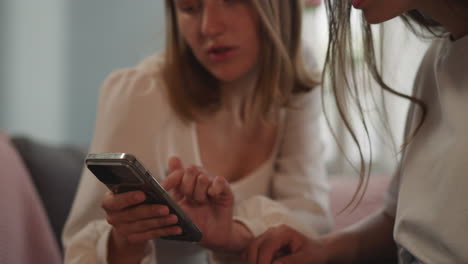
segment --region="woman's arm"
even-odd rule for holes
[[[346,229],[323,236],[315,240],[310,239],[293,229],[287,226],[272,228],[256,239],[249,247],[246,256],[249,264],[263,264],[270,263],[274,260],[273,264],[301,264],[314,263],[318,264],[337,263],[384,263],[396,261],[397,252],[392,233],[394,223],[394,219],[382,210],[359,223]],[[281,251],[286,252],[281,256],[277,255]]]
[[[349,260],[353,261],[348,263],[384,263],[396,261],[397,251],[393,236],[394,218],[386,214],[384,210],[380,210],[371,216],[353,226],[334,234],[325,237],[325,244],[328,248],[327,252],[331,263],[337,262],[346,264]]]
[[[134,69],[125,69],[113,73],[104,82],[100,92],[94,138],[89,152],[128,152],[135,155],[152,169],[156,166],[153,157],[152,148],[146,147],[154,141],[154,131],[160,130],[163,118],[167,111],[167,107],[161,95],[161,90],[154,75],[149,75],[142,71]],[[112,227],[106,220],[106,213],[101,207],[101,201],[108,189],[93,176],[91,172],[85,169],[82,175],[76,196],[62,236],[65,252],[66,262],[106,263],[108,257],[112,258],[112,250],[108,252],[109,240],[112,247],[122,244],[113,240]],[[146,258],[154,258],[154,247],[150,246],[145,249]],[[145,122],[149,117],[152,122]]]

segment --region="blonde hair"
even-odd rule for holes
[[[301,40],[302,0],[251,0],[250,3],[257,13],[260,19],[260,26],[259,30],[261,50],[259,57],[259,73],[256,87],[252,95],[245,99],[242,111],[244,121],[248,122],[267,119],[271,113],[288,104],[292,94],[311,91],[319,82],[317,78],[313,78],[310,73],[306,71],[304,64],[301,58],[302,53]],[[165,60],[163,67],[163,74],[168,90],[170,102],[175,111],[183,120],[190,121],[197,120],[196,112],[212,113],[219,109],[221,102],[221,93],[217,78],[213,76],[199,63],[182,37],[178,29],[175,8],[173,0],[166,0],[166,37]]]

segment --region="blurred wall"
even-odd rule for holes
[[[64,4],[63,0],[52,0],[42,1],[24,0],[20,1],[8,0],[3,2],[2,16],[5,21],[2,32],[2,43],[1,48],[5,58],[1,61],[4,71],[4,77],[2,81],[2,122],[1,127],[10,131],[15,131],[33,134],[39,137],[58,139],[64,131],[63,124],[63,97],[66,92],[62,88],[64,81],[63,46],[64,15],[63,17]]]
[[[58,143],[89,144],[93,132],[98,89],[107,75],[114,69],[132,66],[148,55],[163,47],[164,39],[164,18],[163,1],[143,0],[137,2],[124,0],[82,0],[78,1],[66,0],[1,0],[0,5],[0,54],[1,58],[0,65],[0,128],[14,134],[25,134],[47,142]]]
[[[163,0],[141,0],[137,1],[119,0],[80,0],[78,1],[70,1],[67,13],[69,21],[67,44],[68,52],[68,74],[69,78],[67,82],[66,112],[65,127],[68,140],[76,142],[86,142],[92,137],[92,131],[91,123],[94,127],[95,110],[98,94],[98,90],[102,82],[111,71],[117,68],[133,66],[145,57],[164,46],[164,15]]]
[[[5,11],[6,6],[4,1],[0,1],[0,125],[5,123],[4,117],[1,113],[5,112],[3,107],[5,104],[5,84],[6,86],[5,79],[6,76],[5,71],[5,67],[6,65],[1,62],[5,62],[6,58],[6,51],[4,47],[6,42],[6,38],[5,34],[6,30],[6,24],[7,20],[6,17],[7,13]]]

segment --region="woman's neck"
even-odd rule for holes
[[[246,99],[250,97],[253,93],[255,89],[257,80],[257,74],[255,70],[246,74],[237,80],[228,82],[224,82],[220,84],[221,88],[222,97],[221,110],[236,113],[240,112],[246,102],[245,103]]]
[[[442,25],[446,30],[450,32],[453,39],[455,40],[463,37],[468,34],[468,8],[466,4],[463,4],[456,0],[448,2],[449,1],[433,0],[434,1],[421,0],[418,7],[419,10],[426,15],[432,18]]]
[[[234,81],[220,83],[221,95],[221,104],[219,109],[215,113],[211,113],[207,115],[202,115],[202,119],[205,121],[217,123],[224,126],[227,124],[237,127],[241,127],[244,125],[245,113],[245,104],[248,103],[248,98],[252,95],[255,90],[257,79],[257,72],[250,72]]]

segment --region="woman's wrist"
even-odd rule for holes
[[[230,235],[226,236],[224,245],[219,248],[213,250],[221,251],[229,254],[242,252],[249,244],[254,238],[252,232],[242,223],[233,219],[231,228]]]
[[[233,250],[231,251],[239,252],[243,251],[249,244],[253,239],[254,237],[252,233],[248,227],[242,223],[238,221],[234,220],[233,223],[233,235],[235,243],[233,243]]]
[[[145,250],[147,246],[147,242],[134,243],[128,242],[125,238],[120,236],[113,228],[109,236],[108,245],[107,259],[109,264],[124,263],[140,263],[143,258],[144,258],[145,254]]]
[[[357,243],[354,238],[353,233],[347,232],[340,232],[336,233],[332,233],[324,236],[321,240],[326,261],[326,263],[353,263],[353,261],[356,257],[357,251]]]

